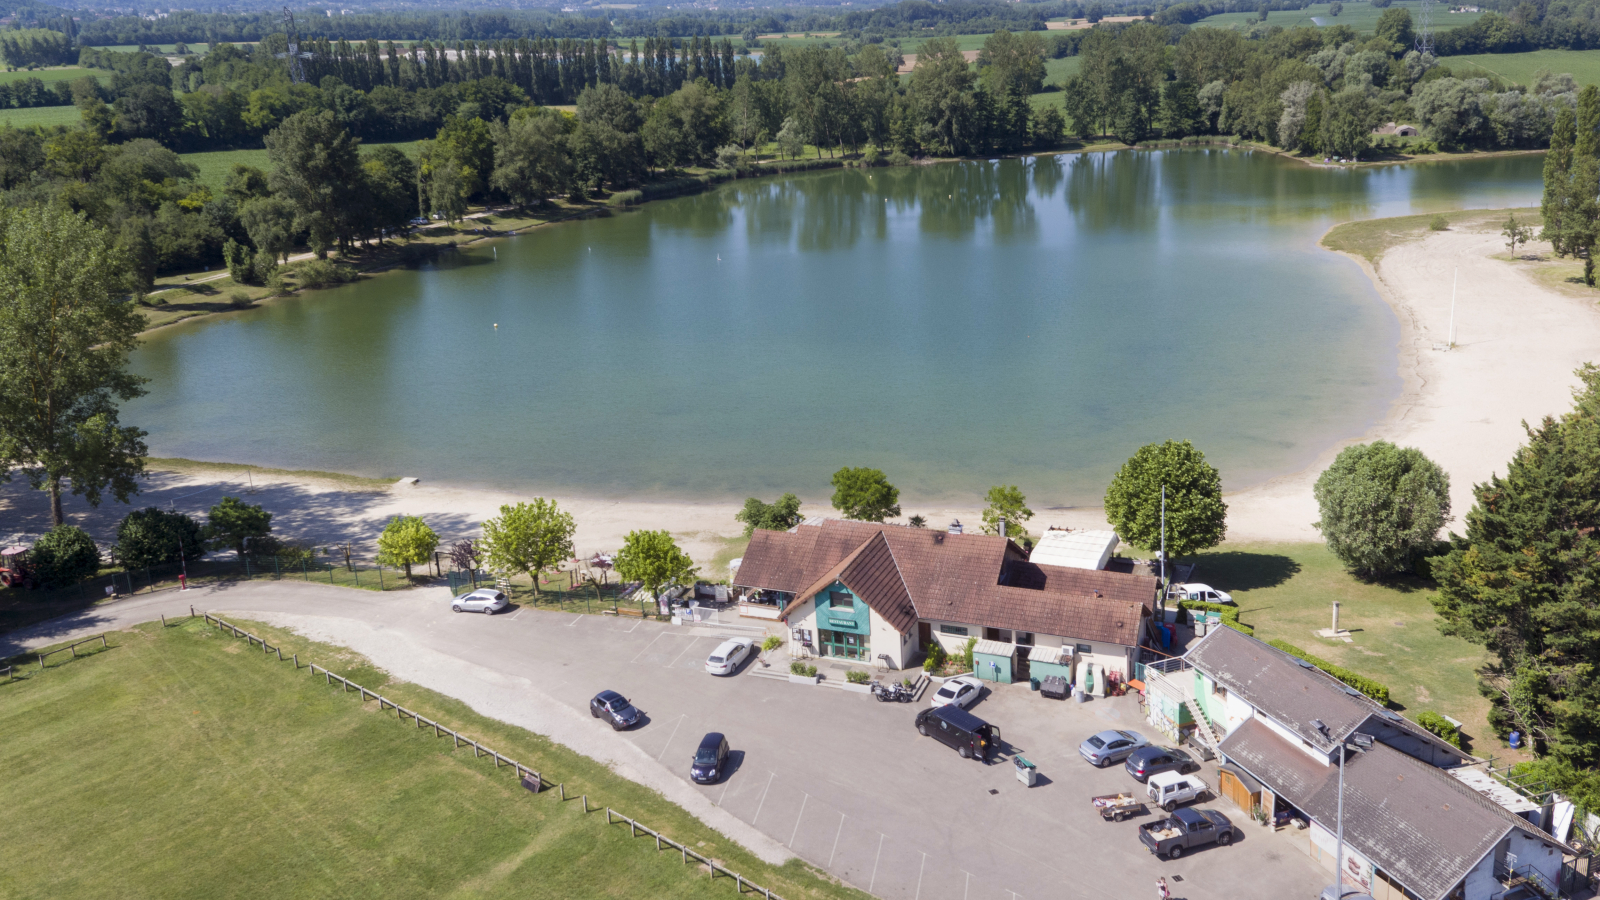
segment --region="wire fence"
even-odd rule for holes
[[[452,570],[444,574],[454,598],[478,589],[497,589],[506,594],[509,600],[521,606],[580,613],[654,617],[660,613],[656,602],[629,598],[638,588],[638,583],[601,583],[573,579],[565,571],[554,578],[542,579],[542,587],[536,592],[531,585],[498,577],[490,573]]]
[[[467,745],[473,748],[475,757],[492,756],[496,767],[509,766],[528,790],[535,794],[555,788],[561,802],[568,801],[565,782],[547,784],[540,773],[434,720],[429,719],[322,667],[309,663],[302,665],[297,654],[285,656],[281,648],[226,621],[206,613],[196,613],[191,606],[191,617],[203,618],[206,624],[231,633],[235,638],[244,638],[251,647],[259,646],[268,658],[275,654],[278,661],[291,661],[296,670],[307,667],[313,677],[320,672],[328,685],[339,682],[343,693],[357,691],[363,704],[370,699],[378,701],[381,711],[392,709],[397,712],[397,721],[404,722],[409,717],[417,729],[432,729],[436,737],[450,736],[453,741],[453,750]],[[608,825],[624,822],[630,825],[630,836],[637,837],[641,832],[654,839],[658,853],[665,847],[679,850],[684,865],[692,858],[708,868],[711,880],[719,875],[734,879],[738,893],[759,893],[766,900],[784,900],[781,896],[681,843],[608,807],[603,807]],[[572,799],[581,799],[583,813],[599,811],[602,807],[590,808],[586,793]]]

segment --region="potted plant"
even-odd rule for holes
[[[846,690],[858,693],[871,693],[871,688],[868,684],[870,677],[867,671],[851,669],[846,672],[846,683],[841,686]]]
[[[817,666],[809,665],[802,660],[795,660],[791,662],[789,679],[791,683],[815,685],[819,681]]]

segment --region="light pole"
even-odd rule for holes
[[[1343,877],[1343,833],[1342,826],[1344,761],[1346,748],[1364,752],[1373,746],[1374,740],[1372,736],[1361,733],[1353,733],[1336,744],[1339,753],[1336,825],[1336,853],[1335,884],[1328,890],[1323,892],[1322,900],[1344,900]],[[1319,719],[1315,719],[1310,722],[1325,738],[1331,738],[1329,728]]]

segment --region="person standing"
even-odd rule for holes
[[[1158,900],[1170,900],[1171,895],[1165,877],[1158,877]]]

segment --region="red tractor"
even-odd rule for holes
[[[20,545],[0,550],[0,586],[16,588],[32,588],[36,586],[36,580],[27,560],[28,547]]]

